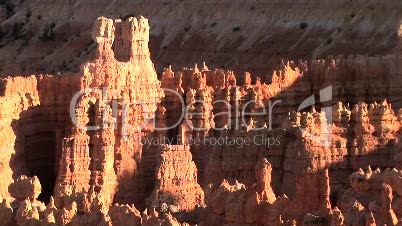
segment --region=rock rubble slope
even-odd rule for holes
[[[151,52],[159,73],[170,63],[177,68],[207,61],[214,68],[227,68],[242,72],[249,71],[261,76],[266,75],[267,71],[275,67],[281,59],[322,59],[329,55],[352,54],[385,55],[397,46],[397,33],[400,25],[402,3],[398,0],[336,0],[323,0],[318,3],[312,0],[268,0],[264,1],[250,0],[210,0],[206,1],[188,0],[154,0],[150,2],[146,0],[133,1],[129,0],[118,0],[114,1],[102,0],[93,1],[89,0],[30,0],[20,1],[4,0],[5,9],[3,20],[0,12],[1,27],[5,36],[1,40],[0,54],[1,58],[0,71],[2,75],[49,73],[61,71],[78,71],[81,64],[89,60],[95,53],[95,44],[92,40],[90,31],[94,20],[101,16],[117,19],[123,19],[133,16],[143,15],[151,20]],[[12,10],[10,5],[15,5]]]

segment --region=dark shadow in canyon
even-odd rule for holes
[[[49,96],[46,91],[48,83],[47,79],[41,80],[37,79],[38,87],[39,101],[38,105],[33,104],[30,94],[25,95],[31,106],[26,109],[21,111],[18,118],[13,120],[11,125],[16,138],[14,147],[15,152],[10,161],[10,166],[13,171],[13,179],[16,180],[19,176],[24,175],[31,177],[37,176],[41,184],[42,191],[38,198],[38,200],[48,203],[53,194],[58,173],[61,155],[62,155],[62,144],[63,140],[71,130],[72,125],[69,113],[64,111],[66,108],[56,101],[60,97],[56,96]],[[55,84],[49,87],[57,87],[58,80],[52,80]]]
[[[61,145],[59,150],[57,150],[57,137],[56,132],[57,128],[46,120],[39,122],[30,121],[31,119],[35,120],[35,117],[29,115],[35,112],[36,106],[21,113],[19,120],[14,120],[12,124],[16,138],[15,149],[16,153],[10,164],[14,173],[13,176],[14,180],[21,175],[25,175],[30,177],[37,176],[39,179],[43,190],[37,199],[46,203],[50,200],[50,195],[52,197],[58,172],[59,161],[56,157],[57,155],[61,155]]]
[[[318,111],[323,107],[333,106],[338,102],[349,103],[351,107],[360,102],[365,102],[368,104],[375,102],[380,103],[385,99],[390,100],[392,104],[395,99],[395,104],[391,105],[395,113],[401,105],[391,94],[390,88],[384,88],[384,93],[380,96],[371,95],[375,92],[370,90],[371,83],[368,79],[373,79],[382,80],[388,77],[378,78],[378,76],[373,75],[364,82],[366,87],[359,90],[346,88],[345,84],[349,86],[349,82],[362,82],[359,78],[358,72],[352,68],[348,68],[344,73],[349,75],[344,78],[339,77],[334,84],[329,84],[323,80],[325,76],[308,71],[299,79],[272,98],[272,103],[276,100],[282,100],[282,103],[274,107],[272,120],[273,128],[272,133],[275,133],[275,129],[280,129],[284,118],[287,117],[287,112],[296,111],[301,103],[311,95],[314,95],[317,102],[314,106]],[[351,156],[350,154],[354,125],[352,121],[348,127],[347,139],[348,137],[347,147],[349,155],[342,159],[340,163],[333,163],[328,165],[331,188],[330,202],[335,206],[343,191],[350,186],[349,175],[361,167],[365,169],[370,165],[378,166],[382,168],[395,166],[393,160],[393,153],[382,155],[380,160],[380,154],[363,155],[357,156],[362,165],[356,165],[356,157]],[[286,151],[286,146],[297,137],[287,131],[288,138],[284,142],[281,156],[273,154],[269,148],[264,150],[260,147],[254,147],[260,149],[256,153],[256,155],[244,152],[238,157],[239,161],[246,161],[246,159],[254,159],[255,163],[262,157],[266,157],[273,167],[272,176],[272,186],[276,194],[281,194],[280,189],[283,186],[284,162]],[[209,159],[204,157],[213,155],[214,151],[222,157],[220,153],[226,151],[221,147],[197,147],[191,146],[191,150],[193,157],[198,169],[200,184],[205,187],[208,176],[200,166],[206,166]],[[240,176],[248,173],[238,169],[230,170],[226,167],[222,177],[228,180],[234,179],[249,186],[256,180],[245,180]],[[330,85],[333,85],[333,100],[322,103],[318,103],[320,91]],[[373,152],[380,153],[383,147],[377,147]],[[221,134],[212,132],[208,135],[217,136]],[[385,148],[390,148],[392,144],[385,144]],[[307,111],[311,110],[311,107],[302,110]],[[338,164],[341,164],[346,167],[339,167]],[[302,90],[310,90],[307,93]],[[365,94],[361,96],[361,91]],[[254,175],[254,170],[250,173]],[[279,161],[276,157],[280,157]]]

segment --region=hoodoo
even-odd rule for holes
[[[358,35],[363,33],[346,32],[366,20],[363,12],[351,12],[346,22],[321,23],[315,19],[297,24],[298,31],[283,30],[294,28],[294,19],[267,22],[267,16],[255,6],[247,8],[265,15],[258,17],[251,16],[250,23],[257,23],[253,33],[240,18],[238,27],[228,28],[218,22],[204,24],[202,29],[212,44],[224,40],[238,46],[236,54],[245,62],[245,58],[261,69],[249,71],[261,73],[264,68],[266,75],[246,72],[247,65],[227,70],[227,64],[220,70],[204,63],[176,70],[170,65],[162,70],[155,66],[151,58],[159,63],[167,60],[165,53],[153,54],[152,45],[165,45],[171,61],[188,62],[182,58],[194,59],[193,54],[179,52],[189,50],[190,42],[198,59],[209,57],[199,52],[194,43],[210,48],[202,36],[197,37],[190,34],[195,28],[186,26],[181,36],[173,32],[177,28],[171,27],[170,5],[161,8],[167,21],[161,21],[152,13],[150,21],[142,16],[117,19],[97,18],[87,38],[92,38],[93,55],[85,57],[83,52],[79,60],[68,65],[80,64],[80,69],[62,73],[9,76],[0,79],[0,225],[62,226],[95,225],[115,226],[162,225],[400,225],[402,216],[402,164],[401,160],[402,98],[402,79],[401,24],[387,40],[380,29],[369,43],[380,40],[384,42],[383,50],[369,50],[377,54],[365,55],[365,48],[358,46],[342,55],[330,55],[346,48],[342,38],[361,45]],[[270,39],[270,46],[275,46],[274,39],[261,30],[261,37],[254,32],[260,30],[260,24],[275,23],[272,36],[290,46],[286,59],[261,65],[259,53],[252,61],[247,51],[262,47],[258,44]],[[7,26],[11,1],[0,2],[0,24]],[[57,25],[49,24],[39,40],[51,45]],[[312,49],[310,54],[300,54],[292,58],[288,56],[303,47]],[[250,35],[241,42],[228,37],[226,29],[233,36],[246,33]],[[318,28],[323,33],[331,33],[330,37],[318,44]],[[13,35],[20,34],[27,25],[16,25]],[[326,22],[320,7],[311,10]],[[174,15],[188,21],[184,7],[182,14]],[[369,34],[373,25],[367,22],[364,27]],[[304,30],[301,41],[292,38]],[[391,12],[388,3],[381,3],[385,11]],[[378,8],[367,3],[376,16]],[[203,6],[193,14],[204,15]],[[155,33],[166,36],[160,39],[154,37]],[[333,5],[339,12],[339,0]],[[212,9],[210,18],[218,17]],[[111,2],[110,14],[116,10]],[[349,27],[333,27],[347,23]],[[390,15],[390,21],[395,22],[394,14]],[[299,14],[288,12],[291,18]],[[222,17],[229,13],[225,8]],[[272,20],[279,15],[272,14]]]

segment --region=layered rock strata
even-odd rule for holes
[[[275,170],[273,174],[274,181],[273,185],[277,190],[293,196],[296,177],[308,167],[319,169],[330,167],[330,174],[334,176],[334,194],[346,187],[349,182],[343,178],[363,165],[374,164],[384,167],[395,166],[393,158],[397,150],[399,123],[398,115],[395,111],[400,107],[394,93],[400,92],[397,86],[384,86],[372,87],[374,83],[369,82],[374,74],[378,74],[385,70],[392,81],[400,76],[399,54],[373,58],[373,62],[380,63],[371,67],[362,67],[357,65],[373,65],[362,56],[345,59],[341,56],[325,61],[304,62],[283,64],[283,69],[272,73],[272,81],[269,85],[258,81],[254,84],[250,82],[249,75],[245,75],[244,85],[237,86],[236,76],[230,71],[210,70],[205,64],[201,67],[196,66],[176,73],[167,67],[162,76],[162,87],[177,91],[176,95],[170,94],[170,98],[162,102],[165,111],[162,121],[170,125],[177,123],[181,127],[172,129],[164,135],[189,144],[199,171],[201,184],[216,183],[224,179],[236,179],[250,186],[256,181],[252,178],[253,167],[259,157],[267,157]],[[210,142],[220,138],[228,137],[245,138],[252,140],[251,145],[221,145]],[[316,99],[304,109],[298,109],[303,101],[311,97],[307,94],[319,94],[320,99]],[[185,99],[189,110],[180,122],[177,112],[182,112],[181,100]],[[343,88],[349,85],[344,82],[352,78],[354,86],[359,88]],[[364,95],[352,92],[366,88],[370,94]],[[360,74],[371,75],[366,79],[357,79],[356,69]],[[192,141],[200,138],[203,145],[192,145]],[[265,108],[267,113],[251,117],[246,114],[264,112]],[[392,105],[383,96],[393,99],[397,103]],[[300,114],[292,111],[307,111]],[[364,100],[373,101],[365,105]],[[319,137],[311,139],[305,135]],[[248,161],[237,161],[245,158]],[[282,182],[286,188],[282,190]],[[327,140],[325,144],[320,141]],[[345,76],[352,74],[356,76]]]
[[[157,103],[163,94],[159,90],[160,83],[157,79],[148,48],[149,35],[149,24],[145,18],[131,18],[125,21],[115,21],[100,17],[95,24],[92,34],[98,45],[95,61],[82,65],[81,90],[90,90],[78,98],[76,110],[78,124],[73,129],[71,138],[66,138],[64,153],[71,158],[62,158],[60,167],[66,170],[59,175],[56,187],[56,198],[74,195],[100,196],[105,205],[109,205],[115,201],[130,203],[145,200],[140,195],[143,191],[141,185],[141,160],[142,150],[139,141],[142,135],[153,129],[140,127],[143,123],[153,119]],[[95,128],[84,127],[88,124]],[[75,176],[81,174],[80,178]]]
[[[129,18],[125,20],[112,20],[101,17],[95,23],[92,33],[96,46],[95,59],[82,65],[80,73],[69,75],[34,75],[27,77],[11,77],[0,80],[0,145],[2,152],[0,163],[1,178],[0,183],[0,224],[5,225],[123,225],[128,222],[133,225],[177,225],[191,223],[241,225],[355,225],[398,225],[402,212],[400,192],[401,174],[400,131],[402,116],[400,93],[402,70],[400,53],[371,57],[365,56],[337,56],[319,60],[282,62],[267,78],[254,78],[250,73],[240,74],[220,69],[211,69],[205,64],[175,72],[169,67],[165,69],[159,82],[148,48],[150,26],[145,18]],[[369,165],[390,170],[358,170]],[[150,138],[158,138],[154,144]]]
[[[400,24],[402,3],[398,0],[379,1],[367,0],[356,1],[344,0],[325,0],[319,4],[313,1],[258,1],[250,0],[235,2],[228,0],[211,0],[206,2],[190,1],[140,1],[123,0],[112,2],[105,0],[92,1],[86,0],[76,0],[72,2],[47,0],[41,1],[25,0],[27,1],[4,1],[4,7],[9,8],[6,19],[1,25],[4,35],[0,41],[0,45],[6,47],[0,49],[0,56],[4,59],[0,63],[0,74],[5,75],[47,73],[60,70],[79,71],[80,65],[95,55],[96,48],[91,38],[90,31],[94,20],[105,15],[111,18],[120,19],[127,18],[131,15],[143,15],[151,20],[152,26],[150,37],[151,43],[151,52],[158,72],[171,63],[176,68],[192,65],[196,62],[208,61],[213,68],[234,68],[240,78],[246,70],[256,75],[264,75],[282,59],[320,59],[329,55],[352,54],[384,55],[394,50],[397,43],[397,33]],[[19,33],[12,32],[14,26],[21,29]],[[10,2],[15,4],[14,10],[10,9]]]
[[[40,76],[20,77],[2,79],[1,84],[1,92],[0,103],[1,115],[1,134],[0,138],[1,142],[0,146],[2,151],[0,168],[2,173],[2,179],[0,182],[0,194],[7,198],[11,198],[8,192],[8,186],[15,179],[22,175],[38,176],[43,186],[43,191],[49,196],[53,193],[54,180],[58,172],[59,161],[55,160],[60,158],[62,153],[61,148],[64,133],[72,127],[69,114],[69,107],[70,101],[75,92],[79,90],[79,77],[74,75],[70,76],[64,76],[38,75]]]
[[[98,46],[96,59],[82,66],[81,74],[57,76],[46,75],[2,79],[2,95],[1,99],[2,119],[2,146],[3,151],[1,169],[4,176],[0,190],[2,195],[11,200],[7,187],[10,183],[21,175],[37,175],[43,186],[43,200],[48,201],[54,190],[56,205],[60,208],[74,201],[85,200],[92,202],[94,196],[104,196],[105,205],[109,205],[115,197],[118,202],[132,203],[145,200],[141,183],[142,179],[141,167],[142,151],[140,141],[142,136],[152,130],[152,126],[142,130],[139,126],[145,121],[153,119],[156,106],[163,94],[159,89],[160,83],[157,79],[148,48],[149,34],[148,20],[132,18],[123,22],[99,18],[94,27],[93,36]],[[82,204],[78,206],[80,210],[85,209]]]

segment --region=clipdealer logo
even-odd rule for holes
[[[203,101],[197,100],[192,102],[187,105],[182,96],[177,91],[169,89],[162,89],[165,93],[172,93],[177,96],[181,103],[180,109],[177,109],[180,116],[179,120],[172,126],[159,128],[156,121],[156,117],[150,117],[150,112],[149,105],[141,100],[118,100],[109,97],[121,93],[121,90],[109,89],[103,86],[102,90],[95,88],[89,88],[78,92],[74,95],[70,104],[70,115],[73,122],[78,128],[90,131],[98,130],[104,128],[122,131],[123,140],[130,139],[126,135],[129,130],[139,131],[151,125],[154,131],[166,131],[177,128],[182,122],[186,122],[188,127],[193,131],[205,131],[208,129],[201,127],[202,128],[194,127],[191,120],[192,116],[205,114],[191,111],[193,104],[203,104]],[[218,131],[241,131],[247,128],[247,131],[255,131],[272,130],[272,116],[274,106],[282,102],[281,99],[273,102],[270,99],[267,106],[258,100],[251,100],[243,104],[243,109],[235,108],[235,112],[233,112],[229,103],[222,100],[215,100],[211,104],[224,103],[227,107],[226,111],[220,112],[214,115],[212,121],[217,120],[217,116],[227,115],[228,121],[224,127],[220,128],[213,127],[212,129]],[[273,146],[279,146],[281,142],[279,137],[273,137],[268,134],[263,132],[256,133],[252,136],[228,136],[224,135],[217,137],[205,135],[198,137],[187,139],[183,142],[190,144],[197,145],[224,145],[235,146],[239,148],[250,145],[254,145],[265,146],[269,148]],[[311,133],[300,125],[298,128],[302,133],[302,135],[325,147],[329,147],[332,145],[331,138],[332,130],[330,125],[332,125],[332,107],[322,107],[321,110],[326,116],[326,121],[320,121],[321,125],[321,132],[319,136]],[[97,121],[99,125],[90,125],[84,121],[80,122],[77,116],[78,112],[83,113],[88,106],[90,101],[94,105],[94,100],[99,103],[98,109],[100,118],[101,119]],[[175,139],[168,137],[161,137],[141,138],[141,143],[145,145],[172,144],[181,139],[178,135]],[[131,125],[129,120],[130,116],[129,114],[130,108],[135,105],[141,107],[144,114],[140,125]],[[332,100],[332,86],[329,86],[319,91],[320,97],[319,102],[322,103]],[[269,120],[268,125],[258,126],[253,122],[247,123],[246,117],[266,117],[268,116]],[[316,104],[315,96],[311,95],[300,104],[297,111],[299,112],[304,109],[312,106]],[[261,108],[261,112],[250,112],[246,111],[247,107],[251,105],[257,105]],[[233,113],[237,114],[232,124],[232,117]],[[205,109],[205,111],[212,111],[212,109]],[[120,120],[121,123],[116,123]]]
[[[255,145],[260,146],[264,146],[270,148],[273,146],[280,146],[280,139],[277,137],[270,137],[265,134],[258,134],[253,136],[247,137],[248,136],[242,137],[225,136],[219,137],[211,137],[206,135],[185,140],[184,142],[179,135],[176,139],[178,143],[185,143],[189,145],[219,146],[230,146],[234,148],[242,148],[245,146]],[[142,137],[140,142],[144,146],[148,148],[154,146],[165,144],[170,144],[170,145],[174,144],[174,139],[166,137]]]

